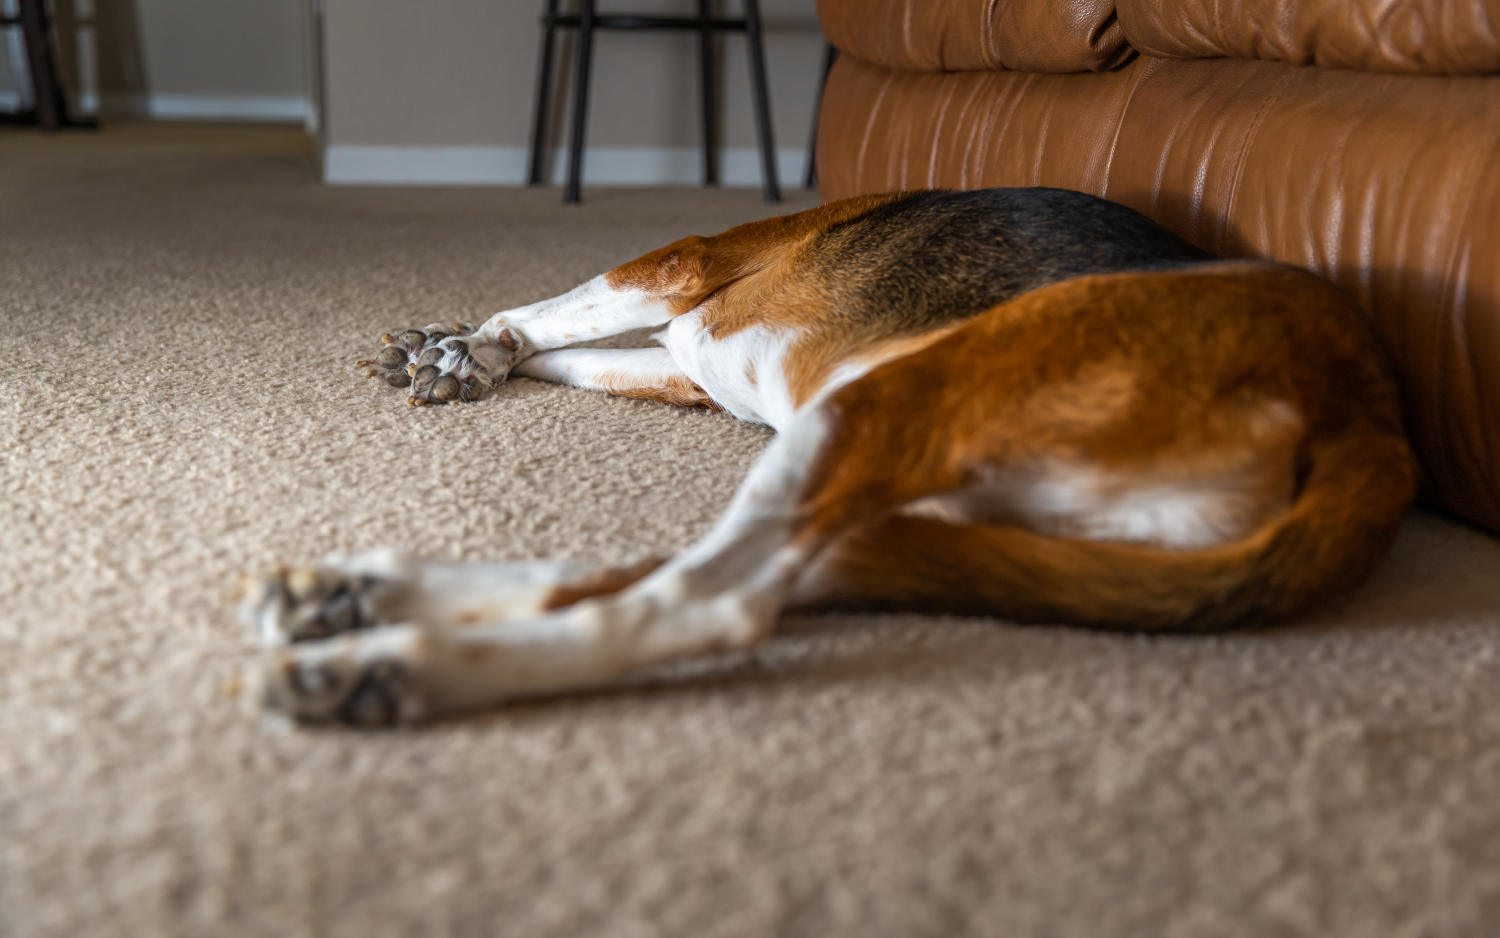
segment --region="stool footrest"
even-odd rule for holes
[[[592,18],[592,29],[685,29],[697,31],[704,28],[705,23],[697,18],[621,15],[599,15]],[[745,20],[710,18],[706,24],[709,29],[716,31],[744,31],[748,28]],[[579,28],[582,18],[578,15],[545,16],[540,20],[544,26]]]
[[[594,36],[601,30],[678,30],[698,33],[703,129],[703,184],[718,184],[717,127],[714,85],[716,33],[739,32],[746,36],[766,203],[778,203],[780,199],[758,0],[742,0],[744,15],[738,18],[712,16],[712,0],[696,0],[696,16],[665,16],[612,13],[598,16],[598,0],[576,0],[577,13],[563,14],[564,0],[545,0],[545,10],[540,19],[543,29],[528,175],[529,184],[540,184],[548,174],[546,162],[546,129],[552,105],[550,97],[557,30],[576,29],[577,45],[574,58],[574,99],[564,204],[580,201]]]

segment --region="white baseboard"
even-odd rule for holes
[[[306,122],[311,112],[308,101],[301,96],[237,96],[178,95],[156,94],[146,98],[147,113],[152,119],[167,120],[252,121],[257,122]],[[17,91],[0,91],[0,111],[14,111],[20,108],[20,97]],[[99,106],[97,95],[84,93],[78,100],[78,110],[85,114],[97,113]]]
[[[151,94],[148,100],[148,114],[155,120],[206,120],[272,122],[305,122],[309,113],[309,102],[301,96],[191,95],[163,94]]]
[[[19,92],[13,91],[0,91],[0,111],[14,112],[20,110],[22,104]],[[81,94],[76,105],[79,113],[86,114],[97,114],[98,106],[97,96],[89,94]]]
[[[526,184],[529,151],[522,147],[468,146],[436,147],[400,147],[337,145],[327,147],[324,156],[324,181],[333,184],[396,185],[472,185],[509,186]],[[620,148],[598,147],[585,150],[583,178],[586,185],[643,186],[700,184],[702,177],[701,152],[694,148]],[[723,186],[754,187],[761,185],[760,152],[752,148],[729,148],[721,151],[720,176]],[[777,170],[782,186],[800,185],[805,166],[806,151],[788,149],[777,152]],[[552,185],[562,184],[566,174],[565,151],[553,154],[550,177]]]

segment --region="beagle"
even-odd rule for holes
[[[378,356],[359,365],[419,405],[480,399],[511,374],[672,404],[718,408],[778,431],[707,536],[673,558],[590,572],[562,563],[501,564],[429,562],[391,549],[331,558],[317,567],[283,568],[252,584],[242,609],[270,649],[254,670],[258,706],[303,722],[399,724],[532,695],[606,686],[667,660],[753,646],[769,636],[783,610],[907,610],[1150,631],[1219,629],[1283,618],[1360,582],[1384,554],[1415,491],[1417,468],[1403,433],[1396,385],[1358,309],[1336,288],[1298,267],[1215,259],[1132,210],[1079,192],[1035,188],[904,192],[855,198],[670,244],[544,302],[498,313],[478,328],[433,326],[386,336]],[[572,349],[570,344],[658,325],[658,349]]]

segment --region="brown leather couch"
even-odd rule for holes
[[[1392,353],[1403,389],[1409,431],[1424,468],[1427,501],[1500,533],[1500,0],[818,0],[825,34],[843,53],[828,81],[820,123],[818,167],[824,199],[917,187],[1055,186],[1087,191],[1136,208],[1208,250],[1229,257],[1265,257],[1304,266],[1341,285],[1365,307]]]

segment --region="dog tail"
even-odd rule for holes
[[[797,607],[949,612],[999,616],[1025,622],[1058,622],[1110,629],[1194,631],[1253,624],[1288,616],[1363,580],[1385,554],[1415,493],[1417,472],[1413,456],[1401,436],[1367,426],[1330,439],[1308,441],[1309,468],[1299,495],[1285,513],[1241,540],[1207,549],[1180,550],[1049,536],[1014,527],[953,523],[894,514],[835,541],[805,583]]]

